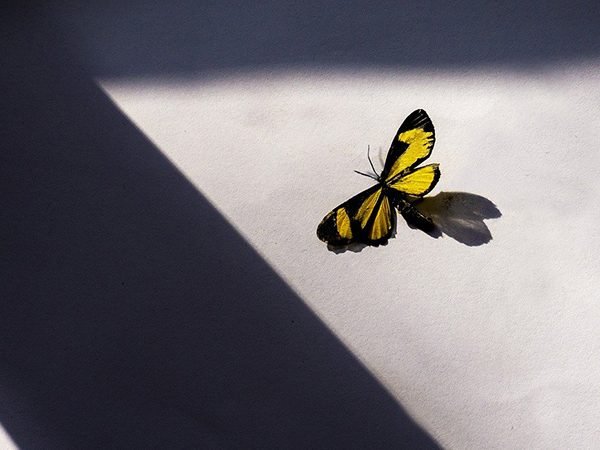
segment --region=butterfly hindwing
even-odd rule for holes
[[[385,163],[381,178],[389,183],[395,179],[402,176],[406,172],[415,167],[430,156],[435,140],[435,133],[433,125],[430,118],[424,110],[420,109],[410,114],[401,125],[392,142]]]
[[[440,176],[439,164],[430,164],[408,172],[394,179],[389,183],[389,187],[394,189],[402,193],[417,197],[421,197],[427,194],[434,188],[438,181]]]
[[[317,229],[317,236],[323,241],[334,246],[346,245],[355,242],[364,243],[370,245],[377,245],[385,243],[392,234],[396,223],[396,213],[389,199],[381,185],[376,185],[353,197],[333,210],[322,220]]]

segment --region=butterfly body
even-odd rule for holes
[[[396,226],[396,208],[406,219],[410,219],[420,228],[427,228],[433,226],[432,222],[412,206],[411,199],[421,197],[431,191],[439,179],[440,175],[438,164],[431,164],[421,167],[416,166],[429,157],[435,141],[433,125],[424,110],[417,110],[410,114],[404,121],[393,140],[382,172],[376,178],[377,184],[353,197],[332,210],[321,222],[317,229],[318,238],[332,246],[342,246],[357,242],[375,246],[386,243],[393,234]]]

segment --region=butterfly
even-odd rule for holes
[[[376,246],[386,243],[395,231],[396,215],[394,208],[410,223],[426,231],[431,230],[434,226],[433,222],[421,213],[412,205],[412,201],[429,193],[436,185],[440,176],[439,164],[431,164],[420,167],[416,167],[430,156],[435,140],[434,128],[430,118],[424,110],[420,109],[411,113],[402,123],[391,144],[382,172],[374,176],[356,171],[358,173],[375,179],[377,184],[353,197],[335,208],[325,216],[318,226],[317,231],[318,238],[334,247],[357,243]],[[369,155],[370,167],[376,172]]]

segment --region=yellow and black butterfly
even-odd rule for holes
[[[410,202],[416,198],[422,197],[431,191],[439,180],[440,174],[438,164],[416,167],[430,156],[435,140],[434,127],[425,110],[419,109],[410,114],[401,125],[392,142],[382,172],[374,176],[356,171],[358,173],[375,179],[378,183],[341,204],[324,217],[317,229],[318,238],[332,246],[341,246],[353,243],[361,243],[375,246],[386,243],[395,230],[396,220],[395,207],[407,221],[426,231],[431,230],[434,226],[431,220],[419,212]],[[370,167],[376,172],[369,156]]]

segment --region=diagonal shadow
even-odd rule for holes
[[[462,192],[441,192],[435,196],[423,198],[414,203],[415,207],[427,217],[431,218],[435,225],[435,228],[427,232],[431,236],[437,238],[445,234],[459,242],[469,246],[478,246],[489,242],[492,238],[491,232],[483,220],[501,217],[501,212],[491,201],[484,197],[474,194]]]
[[[1,175],[2,269],[5,278],[0,288],[0,421],[20,448],[437,448],[436,443],[423,431],[248,244],[99,90],[43,15],[4,18],[13,27],[0,44],[4,57],[0,80],[3,86]]]

